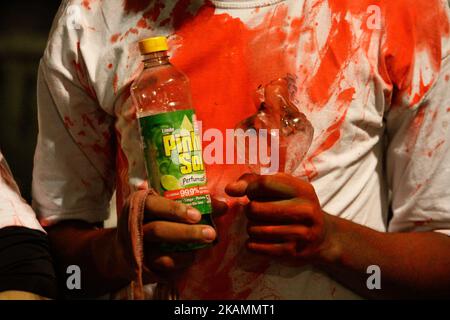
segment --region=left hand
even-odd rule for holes
[[[307,182],[283,173],[269,176],[262,176],[254,174],[245,174],[235,182],[228,185],[226,191],[228,195],[236,197],[248,196],[249,202],[245,210],[249,221],[248,228],[249,239],[247,243],[247,249],[257,253],[284,258],[298,262],[312,262],[320,257],[323,250],[327,247],[328,229],[328,215],[323,212],[313,186]]]

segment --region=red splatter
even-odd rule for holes
[[[124,0],[123,5],[124,9],[126,13],[134,13],[142,11],[146,9],[150,2],[151,1],[139,0]]]
[[[324,142],[313,152],[307,160],[311,161],[320,154],[325,151],[328,150],[335,145],[335,143],[339,140],[340,136],[340,129],[345,120],[348,109],[347,109],[336,122],[329,127],[324,134],[325,138]]]
[[[425,50],[429,54],[431,66],[435,72],[435,78],[440,68],[442,47],[442,36],[449,36],[450,26],[445,10],[445,5],[439,0],[423,0],[415,1],[413,6],[410,0],[399,0],[395,1],[383,0],[365,0],[353,1],[331,0],[322,0],[317,3],[327,2],[334,15],[339,15],[343,17],[348,13],[358,16],[367,16],[367,10],[370,5],[376,5],[381,8],[383,21],[383,47],[381,48],[380,73],[387,83],[392,83],[397,89],[396,93],[399,97],[394,97],[393,101],[400,101],[400,96],[411,95],[414,85],[413,80],[414,65],[417,51]],[[412,99],[417,102],[426,92],[422,91]],[[367,26],[363,22],[362,29],[367,30]],[[425,90],[430,88],[425,86]]]
[[[450,78],[450,75],[446,75],[445,77],[445,81],[448,82]]]
[[[142,18],[138,21],[137,26],[138,28],[142,28],[144,29],[148,27],[148,24],[146,20],[144,19],[146,18]]]
[[[319,108],[323,107],[330,98],[333,92],[332,87],[333,83],[337,80],[338,75],[343,71],[342,67],[346,62],[350,56],[352,44],[352,34],[349,25],[343,18],[340,20],[334,19],[331,28],[331,33],[327,41],[325,52],[321,57],[321,63],[319,68],[309,85],[308,92],[312,102],[316,104]]]
[[[80,42],[77,42],[77,46],[78,60],[80,61],[73,60],[72,63],[76,71],[77,78],[81,85],[92,99],[97,100],[97,96],[95,91],[86,75],[86,67],[83,60],[82,59],[82,55],[80,47]]]
[[[88,10],[91,10],[90,4],[90,0],[83,0],[82,2],[82,6]]]
[[[114,44],[115,43],[116,43],[121,35],[120,33],[115,33],[117,34],[112,35],[110,41],[110,42]]]
[[[87,136],[85,131],[83,130],[79,131],[78,134],[79,136],[83,136],[83,137]]]
[[[172,11],[172,24],[175,29],[177,29],[181,27],[183,23],[184,23],[188,20],[193,18],[193,15],[187,11],[188,8],[191,3],[191,0],[178,0]]]
[[[414,221],[414,226],[418,227],[422,227],[427,225],[433,222],[433,219],[431,218],[428,219],[420,221]]]
[[[390,78],[398,89],[400,95],[411,94],[414,85],[413,83],[414,61],[416,54],[419,50],[426,50],[430,58],[431,66],[436,73],[440,69],[441,57],[441,45],[442,41],[441,37],[449,34],[449,23],[441,2],[437,0],[415,1],[413,6],[408,0],[400,1],[386,1],[386,34],[385,57],[387,68]],[[413,98],[413,103],[419,101],[431,86],[424,86],[421,82],[421,88],[420,93]]]
[[[206,107],[197,110],[200,119],[204,121],[206,126],[220,129],[235,128],[237,119],[244,119],[253,114],[256,108],[254,99],[254,95],[259,85],[264,85],[275,79],[295,73],[295,57],[286,55],[285,48],[285,42],[288,37],[281,27],[285,24],[287,13],[286,6],[279,7],[257,26],[250,29],[238,19],[225,14],[214,15],[214,8],[209,6],[203,6],[192,20],[185,18],[184,22],[176,32],[177,37],[170,38],[171,47],[179,47],[172,57],[172,62],[186,73],[191,81],[194,105]],[[215,117],[216,110],[226,109],[231,105],[235,106],[232,117]],[[202,37],[197,36],[202,33]],[[203,45],[208,42],[208,46]],[[233,81],[228,80],[233,77]]]
[[[171,19],[169,18],[167,18],[165,19],[160,22],[160,26],[165,26],[169,24]]]
[[[302,29],[301,29],[303,25],[304,21],[304,20],[303,16],[302,18],[296,18],[291,21],[290,27],[292,31],[288,38],[288,42],[291,43],[297,42],[300,37],[300,36]]]
[[[111,155],[110,150],[108,146],[101,146],[100,144],[96,143],[95,143],[91,146],[93,150],[93,151],[98,154],[102,154],[106,157],[108,158]]]
[[[88,114],[83,114],[81,117],[83,122],[83,126],[88,126],[93,130],[95,130],[96,129],[91,119]]]
[[[113,80],[113,86],[114,94],[117,95],[118,91],[118,76],[119,75],[115,74]]]
[[[424,96],[427,91],[428,93],[429,88],[431,87],[431,83],[427,85],[424,85],[422,76],[421,74],[420,81],[420,88],[418,93],[416,93],[411,102],[411,106],[413,106],[420,102],[421,100]]]
[[[445,142],[445,140],[441,140],[441,141],[437,143],[437,144],[434,148],[427,152],[427,156],[431,158],[433,155],[435,151],[436,153],[437,149],[439,149]]]
[[[64,125],[68,128],[73,127],[75,125],[73,121],[70,117],[66,116],[64,118]]]
[[[356,91],[355,92],[355,88],[351,87],[353,88],[350,88],[346,89],[339,94],[337,98],[337,102],[339,102],[339,107],[337,108],[338,110],[339,111],[353,101],[353,98]]]
[[[108,63],[108,69],[112,69],[113,65],[111,62],[109,65]]]
[[[237,122],[248,117],[256,110],[253,96],[258,86],[295,72],[295,58],[286,54],[284,45],[290,35],[283,31],[287,16],[287,9],[283,6],[279,6],[257,25],[251,29],[240,20],[225,14],[214,14],[214,8],[210,6],[202,6],[194,17],[186,9],[186,1],[179,1],[177,9],[180,15],[174,37],[170,39],[172,47],[178,48],[172,55],[172,62],[188,75],[191,83],[194,104],[198,116],[203,122],[204,130],[213,127],[222,130],[235,127]],[[251,292],[250,288],[261,283],[265,271],[269,265],[268,259],[251,258],[252,271],[244,274],[237,285],[232,277],[237,265],[242,263],[233,248],[242,248],[244,244],[242,234],[245,230],[235,234],[230,229],[232,225],[235,229],[238,209],[232,209],[217,223],[220,236],[219,244],[211,250],[202,250],[198,259],[201,263],[196,264],[189,275],[199,280],[194,282],[187,276],[190,285],[185,288],[188,296],[192,295],[198,298],[212,299],[221,297],[246,298]],[[238,177],[244,172],[243,168],[216,165],[208,167],[209,187],[213,190],[223,190],[223,185],[230,181],[232,176]],[[233,113],[226,112],[232,105]],[[205,286],[204,282],[212,285]]]
[[[408,140],[406,143],[406,152],[409,153],[414,149],[420,131],[423,125],[425,117],[425,113],[427,105],[424,105],[419,108],[409,128],[408,135],[407,133]]]
[[[145,12],[142,20],[145,22],[146,19],[150,19],[151,21],[156,22],[156,21],[160,15],[162,10],[165,6],[165,4],[161,1],[157,0],[156,2],[155,0],[154,6]]]

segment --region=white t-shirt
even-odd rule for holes
[[[20,227],[24,227],[44,232],[44,231],[39,223],[33,210],[20,195],[20,191],[14,179],[6,161],[1,152],[0,153],[0,228],[11,227],[15,226]]]
[[[259,86],[286,75],[296,78],[296,104],[314,126],[314,138],[307,156],[294,175],[308,178],[314,186],[325,211],[380,231],[436,231],[450,233],[450,93],[448,86],[450,67],[449,10],[445,0],[390,1],[299,0],[295,1],[183,1],[73,0],[63,2],[55,20],[39,72],[38,95],[40,128],[34,174],[34,202],[42,223],[49,224],[66,219],[82,219],[93,223],[107,219],[110,196],[116,189],[119,211],[125,198],[132,192],[147,185],[147,181],[134,107],[130,97],[130,86],[143,67],[136,42],[149,36],[169,35],[171,62],[187,74],[191,82],[194,106],[204,128],[231,129],[256,111],[255,94]],[[319,271],[308,266],[301,268],[283,265],[276,260],[253,255],[244,249],[246,222],[241,206],[228,198],[232,210],[217,221],[221,241],[213,248],[200,251],[195,265],[180,286],[182,297],[195,299],[262,298],[300,299],[311,298],[358,298],[354,294]],[[207,167],[210,191],[223,197],[223,187],[244,172],[241,166],[211,165]],[[394,215],[388,226],[389,207]]]

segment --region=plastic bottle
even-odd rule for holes
[[[206,174],[202,157],[202,148],[194,110],[192,105],[189,80],[184,74],[170,63],[168,55],[168,45],[165,37],[155,37],[142,40],[139,44],[144,63],[144,69],[131,86],[132,99],[136,105],[147,171],[152,187],[162,196],[180,202],[198,209],[202,214],[201,224],[213,225],[211,217],[212,208],[210,195],[206,185]],[[204,244],[187,244],[181,245],[163,244],[162,249],[166,251],[188,251],[208,246]]]

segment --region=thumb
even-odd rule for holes
[[[247,173],[243,175],[242,175],[237,181],[230,183],[225,187],[225,191],[229,196],[234,197],[241,197],[246,196],[246,193],[248,185],[252,182],[257,180],[260,176],[256,174],[252,173]]]

